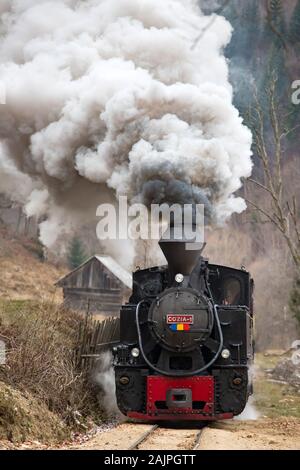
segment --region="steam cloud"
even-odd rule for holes
[[[218,17],[194,47],[195,40],[211,19],[202,14],[196,2],[191,0],[2,0],[0,10],[0,80],[7,86],[7,103],[0,108],[0,191],[23,203],[27,214],[46,217],[41,226],[41,239],[49,247],[59,234],[86,222],[95,216],[95,208],[99,203],[114,201],[116,195],[127,195],[133,201],[148,204],[166,202],[204,202],[212,222],[222,223],[235,212],[239,213],[245,209],[245,201],[233,195],[241,186],[241,179],[251,174],[251,136],[232,104],[232,90],[228,80],[228,67],[222,50],[231,38],[231,25],[222,17]]]
[[[115,390],[115,374],[114,370],[112,366],[112,353],[107,351],[103,353],[99,359],[98,359],[93,377],[94,383],[100,386],[102,393],[100,397],[100,402],[106,412],[108,417],[116,416],[120,416],[120,412],[117,405]]]

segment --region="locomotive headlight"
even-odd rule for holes
[[[183,274],[179,273],[177,275],[176,273],[175,280],[176,282],[180,284],[181,283],[184,281],[184,277]]]
[[[139,357],[140,353],[140,350],[137,348],[133,348],[131,351],[131,353],[132,357],[136,358]]]
[[[230,351],[227,349],[223,349],[222,353],[221,354],[222,358],[225,359],[229,359],[230,355]]]

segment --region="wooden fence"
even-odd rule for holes
[[[119,342],[120,334],[120,318],[108,318],[103,321],[94,320],[92,316],[88,314],[85,319],[83,319],[79,326],[78,346],[76,352],[76,360],[80,369],[87,371],[93,368],[95,360],[97,360],[103,352],[112,349],[113,346]]]

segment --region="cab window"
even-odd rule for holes
[[[223,305],[239,305],[241,301],[241,283],[239,279],[234,277],[227,277],[223,282],[222,289]]]

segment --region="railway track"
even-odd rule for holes
[[[128,449],[129,450],[139,450],[139,447],[142,443],[146,441],[148,437],[152,435],[159,426],[157,425],[153,425],[153,426],[139,437]]]
[[[194,446],[192,450],[200,450],[201,439],[204,428],[200,429],[202,430],[199,430],[196,437]]]
[[[155,448],[158,450],[164,450],[156,445],[160,443],[162,444],[170,442],[171,444],[178,433],[182,434],[182,444],[184,450],[200,450],[201,439],[202,433],[204,428],[198,430],[176,429],[168,428],[164,428],[157,424],[149,429],[145,432],[137,439],[134,442],[127,450],[152,450]]]

